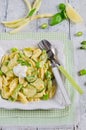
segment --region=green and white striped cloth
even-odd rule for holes
[[[66,107],[65,109],[61,110],[34,110],[30,111],[20,110],[12,110],[0,109],[0,125],[18,125],[22,126],[26,125],[31,126],[51,126],[56,125],[54,126],[61,125],[69,125],[76,123],[77,117],[76,107],[77,107],[78,96],[77,92],[73,89],[68,81],[66,81],[66,86],[70,94],[71,101],[72,103],[70,107]],[[55,32],[51,33],[20,33],[13,35],[12,35],[5,33],[1,33],[0,36],[0,44],[2,44],[1,41],[4,40],[29,40],[27,39],[35,40],[39,40],[39,41],[43,39],[54,40],[61,40],[64,45],[64,52],[66,63],[66,68],[69,73],[73,76],[74,76],[74,65],[73,58],[74,60],[73,53],[73,45],[71,41],[69,40],[65,34],[66,33],[58,33]]]

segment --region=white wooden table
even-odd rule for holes
[[[48,21],[46,20],[48,19],[42,19],[31,22],[27,27],[23,29],[24,32],[28,32],[29,31],[34,32],[32,31],[46,32],[50,31],[51,32],[56,32],[63,31],[67,33],[69,38],[73,41],[75,53],[75,59],[76,67],[75,65],[76,71],[76,75],[79,70],[84,68],[86,67],[86,63],[85,59],[86,55],[86,51],[81,50],[77,49],[80,47],[80,43],[82,40],[86,40],[86,5],[86,0],[69,0],[69,2],[82,16],[84,18],[85,24],[81,25],[76,25],[69,22],[71,21],[66,21],[58,25],[53,27],[49,27],[48,29],[43,30],[38,27],[43,23]],[[23,1],[24,0],[0,0],[0,21],[12,20],[25,16],[27,9]],[[81,121],[79,125],[80,125],[81,130],[86,130],[86,80],[85,82],[86,78],[85,76],[81,77],[78,77],[79,81],[79,83],[82,87],[84,89],[85,93],[81,98],[80,101],[81,117]],[[43,3],[38,13],[55,13],[57,12],[57,8],[56,7],[59,3],[64,2],[66,1],[64,0],[43,0]],[[0,128],[3,130],[36,130],[36,128],[20,127],[4,127],[4,125]],[[77,32],[79,31],[83,31],[84,33],[85,34],[81,37],[78,37],[78,38],[73,35]],[[0,32],[8,32],[9,30],[10,29],[6,28],[0,24]],[[57,129],[59,128],[45,129],[47,128],[43,129],[37,128],[37,130],[59,130]],[[58,129],[60,130],[64,130],[65,129]],[[30,0],[31,2],[34,0]]]

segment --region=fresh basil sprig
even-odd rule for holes
[[[66,12],[66,5],[63,3],[62,2],[59,6],[60,11],[61,12],[57,13],[51,17],[49,24],[51,26],[53,26],[60,23],[68,18]]]

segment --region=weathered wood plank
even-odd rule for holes
[[[74,130],[71,128],[39,128],[35,129],[37,128],[24,127],[2,127],[1,130]],[[85,129],[80,129],[83,130]],[[79,130],[79,129],[78,128],[78,130]]]
[[[1,130],[74,130],[70,128],[66,129],[68,128],[39,128],[35,129],[37,128],[24,127],[2,127]]]
[[[0,24],[1,22],[1,21],[5,20],[6,16],[6,0],[0,0]],[[1,24],[0,25],[0,32],[4,32],[5,31],[5,27]]]
[[[38,130],[74,130],[71,128],[38,128]]]
[[[86,55],[85,51],[79,49],[81,45],[80,43],[84,40],[86,40],[86,25],[84,24],[78,24],[76,25],[71,23],[70,26],[71,39],[72,39],[74,46],[75,52],[75,56],[76,68],[76,72],[77,72],[81,69],[85,68],[86,66],[85,58],[83,57],[86,57]],[[82,8],[84,8],[82,7],[86,8],[86,1],[80,2],[82,1],[76,0],[77,1],[71,0],[70,2],[73,7],[83,16],[84,12],[83,13],[84,10]],[[84,89],[84,86],[86,90],[86,87],[85,87],[83,83],[85,83],[85,77],[77,77],[79,78],[79,82]],[[76,37],[73,35],[77,32],[78,32],[81,31],[85,34],[81,37]],[[86,16],[84,16],[84,20],[86,21]],[[83,2],[84,6],[82,6],[81,2],[82,4]],[[81,8],[82,9],[82,10],[81,12]]]
[[[80,1],[82,0],[75,0],[77,1],[73,0],[70,0],[71,5],[77,10],[84,19],[84,23],[82,24],[74,25],[76,24],[70,24],[70,29],[71,39],[73,42],[75,53],[75,70],[78,81],[80,85],[84,90],[85,93],[86,93],[86,77],[82,76],[82,77],[77,76],[78,71],[82,69],[86,68],[86,61],[85,59],[86,55],[86,51],[81,50],[79,49],[81,45],[80,43],[84,40],[86,40],[86,23],[85,25],[86,21],[86,14],[85,16],[86,8],[86,0]],[[86,105],[86,99],[85,101],[86,97],[86,94],[84,94],[82,97],[81,95],[80,102],[81,118],[82,119],[80,123],[81,130],[82,130],[86,129],[86,125],[82,122],[84,122],[85,119],[85,123],[86,121],[86,116],[83,115],[86,115],[86,107],[85,103]],[[74,34],[79,31],[81,31],[85,34],[81,37],[75,37]],[[84,119],[83,121],[83,116],[84,118]]]
[[[24,127],[26,126],[22,127],[16,127],[18,126],[11,127],[7,126],[9,127],[2,127],[2,129],[0,130],[36,130],[36,128],[30,127],[26,127],[28,126]]]
[[[38,128],[38,130],[56,130],[53,128]],[[57,128],[57,130],[58,130],[58,129]]]

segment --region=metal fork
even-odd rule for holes
[[[59,64],[58,60],[55,58],[55,53],[54,53],[55,51],[54,51],[54,47],[52,46],[52,44],[47,41],[47,40],[43,40],[39,44],[40,49],[45,49],[47,51],[47,53],[50,60],[51,60],[51,63],[52,63],[52,60],[54,64],[57,66],[57,67],[60,71],[70,81],[71,85],[81,94],[83,94],[83,91],[74,79],[67,71],[62,65]],[[63,91],[63,89],[61,89],[62,90],[62,92],[65,92],[65,91]],[[59,82],[59,80],[62,81],[59,79],[58,82]],[[60,87],[60,88],[63,88],[63,87]],[[60,85],[60,83],[59,84]],[[53,65],[53,64],[52,64]],[[55,67],[55,66],[54,66]],[[59,77],[60,78],[60,77]],[[67,95],[66,96],[67,96]]]
[[[61,76],[57,67],[56,62],[55,64],[56,61],[55,56],[51,50],[51,46],[48,41],[44,40],[41,41],[41,43],[40,41],[38,45],[41,50],[46,50],[46,51],[48,55],[48,57],[51,62],[53,74],[54,74],[56,82],[60,88],[61,91],[65,101],[65,106],[69,106],[70,104],[70,99],[67,92],[62,80]],[[53,49],[53,51],[54,51],[54,50]],[[58,64],[59,64],[59,63],[58,62]]]

